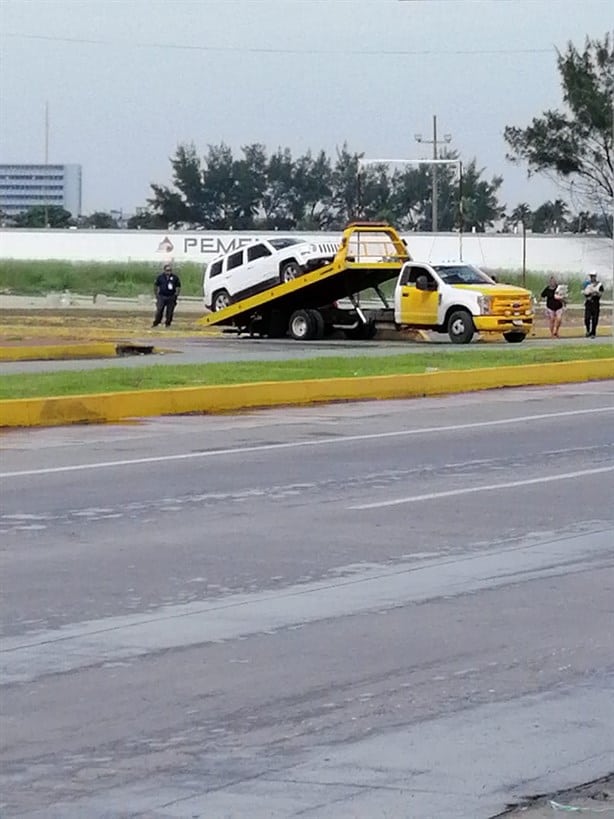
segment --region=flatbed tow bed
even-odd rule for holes
[[[355,294],[370,288],[377,292],[383,303],[387,303],[380,289],[381,283],[397,277],[403,264],[411,259],[405,244],[395,229],[387,224],[372,222],[357,222],[349,225],[344,231],[338,252],[332,262],[285,283],[281,283],[250,297],[237,301],[221,310],[207,314],[198,322],[205,326],[222,326],[233,332],[272,337],[282,337],[289,333],[294,339],[303,340],[322,338],[326,333],[341,328],[351,338],[372,338],[376,330],[375,319],[365,315],[358,305]],[[335,303],[348,298],[355,307],[351,310],[337,308]]]

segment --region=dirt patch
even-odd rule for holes
[[[205,329],[198,322],[200,314],[177,314],[171,329],[151,329],[151,315],[142,311],[112,310],[97,311],[94,307],[87,309],[74,308],[66,309],[3,309],[0,315],[0,346],[41,346],[62,343],[81,343],[91,341],[111,341],[143,339],[150,341],[162,337],[200,337],[218,335],[220,331],[214,327]],[[561,337],[574,337],[583,336],[583,308],[571,307],[566,311],[561,330]],[[544,309],[540,307],[537,312],[532,337],[548,337],[548,324]],[[612,326],[609,307],[602,311],[600,330]],[[406,334],[394,334],[400,341]]]
[[[163,336],[200,336],[212,333],[203,329],[198,323],[198,315],[186,315],[177,317],[171,329],[151,329],[151,316],[138,312],[123,311],[98,313],[94,310],[73,309],[69,310],[3,310],[0,316],[0,346],[31,346],[89,342],[94,341],[111,341],[140,339],[144,338],[148,340]]]

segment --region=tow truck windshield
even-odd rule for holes
[[[497,283],[485,273],[472,265],[444,266],[439,266],[435,265],[433,267],[445,283],[451,285],[460,284],[473,285],[494,285]]]

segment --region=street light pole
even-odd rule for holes
[[[439,143],[448,144],[453,137],[449,134],[445,134],[441,140],[438,140],[437,131],[437,116],[433,114],[433,138],[430,140],[424,139],[421,134],[415,134],[415,140],[419,143],[432,144],[433,148],[433,158],[434,162],[432,172],[432,232],[437,232],[438,226],[438,182],[437,173],[438,147]]]

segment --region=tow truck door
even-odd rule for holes
[[[395,292],[395,318],[398,324],[429,326],[438,325],[438,312],[439,294],[437,288],[437,282],[428,268],[417,265],[406,265],[401,274]],[[427,289],[418,289],[417,284],[418,276],[426,279]]]

